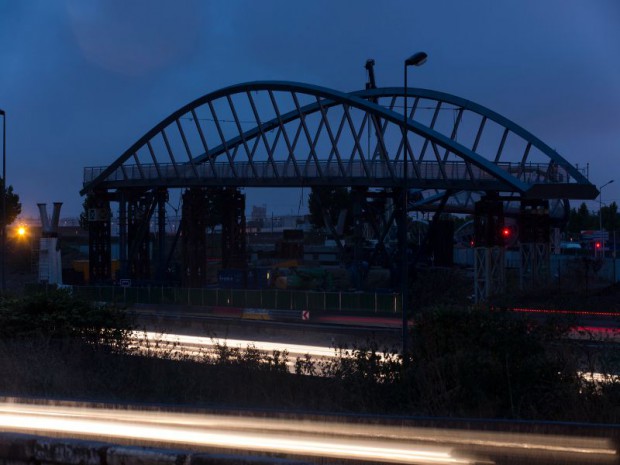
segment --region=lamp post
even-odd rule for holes
[[[613,179],[599,187],[599,231],[603,232],[601,231],[603,230],[602,223],[602,189],[608,185],[614,182],[614,180]]]
[[[7,186],[6,179],[6,115],[4,110],[0,109],[0,116],[2,116],[3,122],[3,134],[2,138],[3,142],[2,147],[2,172],[3,186],[1,206],[2,210],[2,224],[0,248],[1,248],[1,257],[0,266],[2,274],[2,280],[1,285],[3,293],[6,289],[6,217],[6,190]]]
[[[399,232],[402,250],[401,251],[401,295],[402,317],[402,351],[403,361],[406,362],[408,331],[409,284],[408,271],[407,239],[408,177],[408,162],[409,156],[407,134],[407,127],[408,113],[407,109],[408,89],[408,67],[413,66],[420,66],[427,61],[428,55],[424,52],[417,52],[404,61],[404,108],[402,133],[403,145],[403,202],[401,215],[401,226]]]

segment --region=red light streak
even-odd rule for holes
[[[515,312],[530,313],[557,314],[573,315],[588,316],[602,316],[620,318],[620,313],[612,312],[600,312],[586,311],[550,309],[544,309],[522,308],[514,308],[511,310]]]

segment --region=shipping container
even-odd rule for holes
[[[231,289],[245,289],[247,284],[247,271],[242,269],[223,269],[218,271],[218,282],[220,288]]]

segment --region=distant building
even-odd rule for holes
[[[266,219],[267,215],[267,208],[265,204],[261,205],[263,206],[255,206],[257,205],[252,206],[251,219],[253,221],[263,220]]]

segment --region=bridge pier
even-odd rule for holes
[[[112,279],[111,258],[111,212],[107,193],[96,191],[87,199],[87,208],[89,235],[89,283],[99,283],[108,282]]]
[[[163,284],[165,281],[167,265],[167,261],[166,248],[167,244],[166,237],[166,203],[168,200],[168,193],[167,189],[159,189],[155,192],[158,212],[157,216],[158,222],[157,260],[157,264],[156,277],[159,282]]]
[[[129,274],[132,279],[139,280],[149,280],[151,276],[150,238],[150,220],[154,210],[153,195],[145,195],[131,200],[128,205],[128,216],[127,233],[129,249],[128,253],[129,259]]]
[[[188,287],[202,287],[206,282],[206,234],[208,205],[206,188],[191,188],[186,190],[182,197],[182,217],[181,222],[182,236],[182,276],[181,281],[183,286]]]
[[[354,235],[353,244],[353,265],[354,286],[356,290],[362,290],[364,282],[363,249],[364,244],[363,229],[363,207],[365,203],[365,196],[367,189],[355,187],[351,191],[353,208],[353,231]]]
[[[129,273],[128,259],[127,254],[127,244],[128,240],[127,235],[127,204],[126,193],[122,190],[118,192],[119,214],[119,220],[118,224],[119,232],[119,278],[127,278]]]
[[[521,203],[519,221],[520,253],[520,289],[525,290],[547,285],[550,280],[550,229],[549,206],[548,201],[537,199],[524,199]]]
[[[118,278],[130,278],[136,280],[151,280],[151,241],[150,222],[154,214],[157,203],[157,195],[153,192],[145,192],[141,190],[124,189],[117,192],[117,200],[119,204],[119,259],[120,265]]]
[[[222,226],[222,265],[224,269],[247,269],[246,242],[245,196],[236,188],[224,188],[222,193],[223,197]]]
[[[504,242],[502,236],[502,230],[504,226],[504,214],[502,202],[496,194],[485,196],[475,204],[474,231],[475,256],[474,263],[474,299],[476,303],[487,301],[493,295],[503,291],[505,284],[505,259]]]

